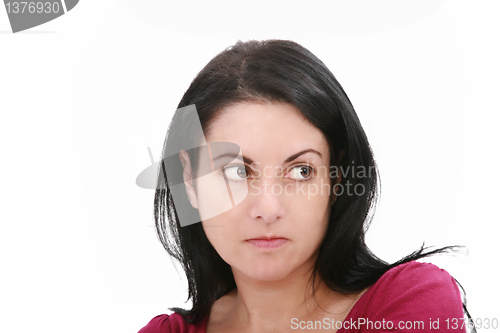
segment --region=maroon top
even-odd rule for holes
[[[308,322],[291,319],[290,328],[310,331],[316,328],[331,329],[338,328],[338,333],[345,332],[384,332],[388,331],[407,332],[451,332],[458,333],[466,332],[463,319],[464,315],[460,293],[456,283],[449,273],[432,264],[412,261],[398,266],[385,273],[374,285],[369,288],[355,304],[343,322],[336,322],[326,316],[322,321]],[[184,321],[181,315],[174,313],[170,315],[164,314],[155,317],[138,333],[206,333],[207,318],[198,324],[191,324]]]

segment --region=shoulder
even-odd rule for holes
[[[175,312],[169,315],[165,314],[159,315],[150,320],[148,324],[137,333],[168,333],[172,332],[181,333],[205,333],[206,329],[206,320],[199,323],[193,324],[186,322],[183,317],[179,314]]]
[[[429,301],[440,299],[444,297],[458,296],[460,300],[460,293],[456,283],[449,273],[433,264],[413,261],[396,266],[385,273],[377,282],[373,287],[377,290],[382,290],[386,293],[397,295],[403,293],[412,293],[418,290],[419,292],[426,291],[427,296],[430,297]]]
[[[357,317],[373,320],[392,320],[395,326],[400,321],[424,322],[425,330],[419,330],[426,332],[431,321],[439,320],[442,326],[446,325],[446,321],[457,320],[461,323],[464,316],[460,291],[453,277],[446,271],[432,264],[412,261],[395,267],[386,272],[358,301],[352,314]],[[453,330],[453,332],[461,332],[461,330]]]

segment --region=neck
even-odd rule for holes
[[[316,276],[314,289],[316,293],[312,294],[312,282],[310,278],[312,273],[312,266],[300,269],[283,279],[275,281],[260,281],[249,278],[235,269],[233,271],[237,287],[233,292],[232,313],[232,318],[239,323],[240,327],[247,327],[248,331],[263,332],[277,332],[290,327],[292,319],[305,320],[321,320],[326,317],[332,318],[336,314],[345,317],[350,309],[352,298],[338,293],[330,289]]]

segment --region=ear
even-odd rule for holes
[[[183,178],[189,200],[193,208],[198,209],[198,205],[196,193],[193,183],[193,174],[189,156],[185,150],[181,150],[179,153],[179,157],[183,168]]]

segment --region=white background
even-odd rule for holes
[[[152,214],[153,192],[135,186],[135,177],[151,163],[146,147],[152,147],[154,158],[158,158],[169,120],[179,100],[196,74],[212,57],[238,40],[277,38],[298,41],[324,61],[343,86],[354,105],[372,145],[382,176],[382,199],[366,241],[380,258],[393,262],[422,245],[467,245],[469,255],[435,257],[427,259],[450,272],[466,288],[469,310],[477,318],[500,318],[498,282],[499,132],[499,6],[496,1],[393,1],[247,2],[243,5],[225,2],[171,4],[163,0],[81,1],[73,10],[58,19],[22,33],[12,34],[5,10],[0,6],[0,146],[1,150],[0,269],[0,332],[136,332],[157,314],[167,313],[170,306],[183,306],[186,296],[185,286],[154,234]]]

